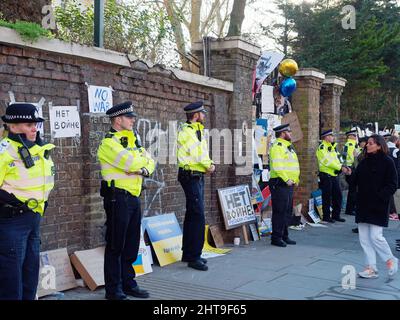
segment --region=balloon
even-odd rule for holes
[[[286,77],[291,77],[295,75],[298,70],[298,66],[296,62],[292,59],[284,59],[280,64],[279,69],[278,69],[281,74]]]
[[[280,88],[280,92],[282,96],[287,97],[291,96],[291,95],[296,89],[296,80],[291,77],[287,77],[289,78],[285,78],[283,82],[281,83]]]

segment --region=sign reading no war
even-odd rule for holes
[[[104,113],[109,109],[111,108],[113,103],[112,96],[112,88],[110,87],[105,87],[88,85],[88,90],[89,112],[92,113]]]

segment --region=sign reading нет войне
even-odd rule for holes
[[[77,106],[53,106],[49,108],[50,119],[51,137],[55,138],[78,137],[81,136],[81,126],[79,112]]]
[[[249,189],[248,185],[240,185],[226,188],[218,189],[219,200],[221,205],[222,213],[224,218],[225,226],[226,230],[232,229],[245,224],[253,222],[256,220],[255,213],[251,202],[251,198]]]

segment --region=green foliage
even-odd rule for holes
[[[105,2],[104,25],[104,47],[113,50],[132,54],[140,58],[156,62],[160,62],[165,55],[168,48],[168,41],[172,39],[171,28],[164,10],[155,4],[147,4],[145,5],[138,1],[133,4],[127,4],[114,0],[109,0]],[[64,2],[63,6],[57,7],[55,11],[58,30],[58,37],[64,41],[75,42],[88,45],[93,45],[93,37],[94,9],[93,5],[85,8],[76,0],[69,0]]]
[[[36,41],[41,37],[52,38],[52,36],[51,32],[43,28],[39,25],[35,23],[22,21],[16,21],[15,23],[11,23],[4,20],[0,19],[0,25],[1,27],[5,27],[13,29],[19,33],[21,37],[24,41],[34,42]]]
[[[395,0],[380,1],[374,0],[340,0],[336,1],[318,1],[312,4],[306,2],[299,5],[289,5],[285,7],[284,16],[296,35],[288,44],[293,55],[300,67],[315,67],[325,72],[329,75],[336,75],[344,78],[348,81],[343,93],[341,116],[343,123],[373,122],[378,121],[382,125],[392,126],[395,122],[399,123],[398,112],[398,97],[400,89],[400,8]],[[356,29],[343,29],[342,24],[343,15],[341,12],[343,7],[349,4],[356,8]]]

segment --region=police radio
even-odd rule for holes
[[[34,166],[35,164],[27,147],[25,146],[18,148],[18,152],[26,168],[30,168]]]
[[[33,160],[28,148],[25,144],[23,140],[19,134],[17,135],[19,139],[19,140],[22,145],[23,146],[18,148],[18,152],[24,164],[27,169],[32,167],[35,165],[34,160]]]

